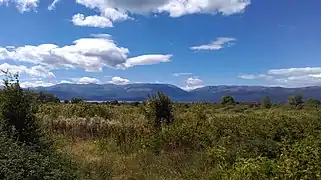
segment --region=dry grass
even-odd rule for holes
[[[280,108],[276,109],[260,109],[237,106],[226,108],[219,105],[203,104],[195,104],[188,107],[176,105],[174,115],[176,121],[173,125],[164,127],[158,132],[153,131],[147,120],[141,112],[139,107],[124,106],[106,107],[101,109],[113,109],[113,119],[96,116],[92,117],[78,117],[77,114],[72,114],[68,109],[62,110],[67,114],[71,114],[70,117],[59,116],[55,117],[48,114],[38,113],[38,117],[41,121],[49,134],[55,137],[56,146],[62,151],[68,153],[79,165],[85,171],[89,173],[89,179],[119,179],[158,180],[172,179],[176,180],[195,179],[269,179],[274,178],[281,174],[285,177],[291,177],[291,172],[279,172],[277,167],[288,168],[288,160],[280,158],[287,154],[293,163],[301,163],[295,161],[298,155],[290,152],[307,152],[306,158],[311,162],[314,158],[309,154],[310,149],[305,149],[306,146],[296,146],[292,144],[302,141],[314,147],[318,147],[316,143],[321,142],[320,132],[321,124],[319,112],[310,109],[294,110]],[[305,170],[302,174],[309,172],[311,177],[318,173],[321,166],[315,165],[313,171]],[[318,148],[313,148],[314,153],[318,154]]]

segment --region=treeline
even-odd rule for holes
[[[288,105],[292,108],[299,109],[303,108],[305,106],[318,108],[321,104],[321,101],[316,99],[309,99],[305,102],[302,95],[295,95],[288,97],[288,102],[286,103],[275,103],[270,100],[269,96],[264,96],[260,102],[238,102],[231,96],[222,96],[220,104],[225,105],[248,105],[252,107],[255,107],[270,108],[274,106],[283,106]],[[129,104],[135,106],[137,106],[142,103],[146,103],[144,102],[120,102],[116,100],[111,101],[99,102],[87,102],[84,100],[80,98],[72,98],[70,101],[68,100],[61,101],[60,99],[49,93],[35,92],[31,92],[31,91],[27,93],[30,93],[35,102],[42,103],[58,103],[62,102],[66,104],[79,104],[81,103],[100,104],[114,105]]]

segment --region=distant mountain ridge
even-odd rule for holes
[[[286,88],[278,87],[250,86],[207,86],[190,91],[186,91],[176,86],[168,84],[153,84],[143,83],[141,84],[115,85],[116,84],[59,84],[49,87],[37,87],[32,89],[37,91],[48,92],[53,94],[61,99],[65,99],[69,100],[73,98],[81,98],[90,101],[108,101],[112,100],[127,101],[142,101],[147,99],[149,95],[151,95],[157,92],[162,92],[169,96],[172,100],[177,101],[189,102],[193,101],[219,102],[222,96],[230,95],[234,97],[236,101],[257,102],[261,100],[265,96],[269,96],[272,101],[277,102],[283,102],[287,101],[288,97],[295,94],[301,94],[306,99],[312,98],[321,100],[321,87]]]

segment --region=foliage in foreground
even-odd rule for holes
[[[60,134],[66,139],[75,139],[71,142],[65,143],[59,148],[68,147],[71,154],[75,154],[74,158],[79,160],[97,176],[104,176],[105,171],[101,171],[101,167],[107,168],[109,177],[124,179],[128,178],[145,179],[320,179],[321,171],[321,117],[319,111],[312,107],[307,106],[302,109],[290,109],[286,106],[282,107],[261,108],[244,104],[236,105],[206,104],[173,104],[168,101],[159,101],[156,97],[156,102],[165,102],[165,107],[171,105],[169,109],[175,121],[154,131],[154,126],[149,122],[154,122],[156,113],[151,116],[145,116],[146,110],[155,107],[155,104],[148,104],[137,106],[126,104],[119,105],[103,104],[86,104],[88,111],[96,109],[97,113],[83,117],[81,111],[74,111],[74,108],[81,109],[85,104],[73,105],[68,104],[54,105],[43,105],[37,115],[46,127],[47,131],[53,135]],[[109,117],[97,116],[102,108],[109,113]],[[68,118],[63,116],[51,116],[51,113],[55,114],[68,115]],[[93,151],[97,151],[93,158]]]
[[[61,154],[57,153],[51,145],[49,139],[45,137],[35,117],[35,107],[32,103],[32,98],[20,88],[18,76],[14,76],[14,80],[9,74],[9,78],[4,80],[4,88],[1,92],[0,97],[0,173],[0,179],[73,179],[77,178],[77,171],[71,163]]]
[[[280,105],[270,104],[269,98],[264,98],[261,104],[262,108],[244,103],[239,105],[229,96],[224,97],[221,104],[198,103],[184,104],[175,104],[165,95],[160,93],[152,97],[146,102],[142,104],[123,104],[118,103],[100,104],[90,104],[85,102],[61,104],[41,104],[35,116],[35,110],[34,106],[19,86],[18,81],[6,85],[1,97],[1,126],[0,142],[1,146],[0,157],[0,179],[21,179],[34,177],[39,179],[182,179],[251,179],[321,179],[321,115],[318,109],[319,101],[307,101],[307,106],[303,106],[302,97],[294,96],[288,100],[293,109]],[[54,147],[43,134],[42,127],[55,141]],[[64,154],[55,151],[55,147],[62,151],[68,154]],[[67,155],[73,156],[72,162]]]

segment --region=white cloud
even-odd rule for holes
[[[287,76],[298,76],[314,74],[320,74],[321,72],[321,67],[307,67],[305,68],[298,68],[280,69],[273,69],[268,71],[268,74],[272,75]]]
[[[188,91],[199,88],[204,87],[204,83],[203,80],[202,80],[198,78],[195,78],[191,77],[189,78],[185,81],[186,85],[187,86],[183,87],[183,89]]]
[[[60,81],[60,84],[73,84],[74,82],[67,80],[64,80]]]
[[[171,17],[179,17],[188,14],[204,13],[211,14],[215,14],[220,13],[224,15],[229,15],[237,13],[242,13],[245,9],[250,3],[250,0],[171,0],[163,6],[157,9],[161,12],[167,12],[169,13]]]
[[[10,57],[10,52],[7,50],[11,48],[7,48],[9,47],[4,48],[0,46],[0,60],[2,60],[6,59]]]
[[[77,14],[73,16],[72,21],[74,25],[81,26],[95,27],[100,28],[113,27],[113,23],[107,18],[105,17],[96,15],[92,16],[88,16],[86,17],[82,14]]]
[[[129,17],[128,14],[127,15],[124,11],[113,9],[115,8],[103,8],[105,9],[101,11],[101,15],[104,17],[108,18],[109,20],[113,22],[122,21],[129,19],[133,19]]]
[[[50,6],[48,6],[48,10],[51,10],[49,11],[54,10],[55,10],[56,4],[61,0],[54,0]]]
[[[10,3],[15,4],[17,8],[21,13],[35,10],[37,8],[39,1],[40,0],[0,0],[0,5],[8,5]]]
[[[250,0],[133,0],[129,1],[127,0],[91,0],[76,0],[76,2],[85,6],[89,8],[96,8],[102,11],[107,8],[111,8],[123,12],[127,12],[140,14],[153,13],[161,13],[165,12],[170,14],[171,17],[177,17],[189,14],[203,13],[212,14],[220,13],[224,15],[229,15],[237,13],[242,13],[249,4],[250,4]]]
[[[113,77],[111,81],[108,82],[114,84],[119,85],[123,85],[131,83],[130,82],[130,80],[123,78],[119,77],[115,76],[117,77]]]
[[[158,55],[154,54],[156,55],[144,55],[132,58],[129,58],[124,65],[125,65],[126,69],[127,68],[140,65],[150,65],[162,63],[167,62],[169,62],[172,55]]]
[[[196,46],[190,47],[191,50],[218,50],[222,49],[226,47],[232,46],[234,44],[233,42],[237,40],[235,38],[227,37],[219,37],[221,38],[217,38],[217,40],[210,43],[211,44]]]
[[[239,75],[239,78],[253,80],[253,79],[257,79],[258,77],[256,75],[248,74],[241,74],[243,75]]]
[[[173,76],[177,76],[175,77],[182,76],[188,76],[193,74],[191,73],[173,73]]]
[[[15,46],[6,46],[7,49],[15,49]]]
[[[276,86],[293,87],[317,86],[321,86],[321,68],[319,67],[308,67],[304,68],[300,68],[278,69],[274,69],[268,70],[266,74],[254,75],[249,74],[245,75],[241,75],[238,77],[245,79],[253,80],[254,79],[259,79],[266,82],[268,84],[272,84]]]
[[[99,38],[107,39],[111,39],[113,37],[109,34],[91,34],[92,37]]]
[[[26,74],[28,75],[42,77],[54,78],[56,76],[46,68],[42,66],[34,66],[30,68],[29,68],[25,66],[21,66],[11,65],[7,63],[5,63],[0,65],[0,70],[7,71],[7,70],[12,73]]]
[[[321,78],[321,73],[319,74],[313,74],[309,75],[310,77]]]
[[[252,2],[249,0],[76,0],[76,2],[85,6],[92,9],[98,10],[100,13],[100,17],[104,17],[112,22],[123,21],[129,19],[133,19],[128,15],[133,14],[151,14],[168,13],[172,17],[178,17],[190,14],[216,14],[231,15],[237,13],[242,13],[245,9]],[[85,23],[81,25],[88,25],[91,23]],[[111,27],[110,25],[105,27]]]
[[[87,77],[83,77],[79,79],[78,82],[80,84],[97,84],[101,81],[97,80],[99,79]]]
[[[93,72],[102,71],[103,67],[126,69],[127,68],[139,65],[144,65],[157,64],[163,62],[169,62],[172,55],[163,55],[159,54],[149,55],[145,55],[136,57],[128,58],[129,51],[127,48],[119,47],[114,41],[110,39],[112,37],[105,35],[97,35],[100,37],[92,38],[84,38],[74,41],[72,45],[68,45],[60,47],[54,44],[43,44],[36,46],[30,46],[30,45],[19,47],[12,49],[0,48],[0,59],[9,59],[27,62],[47,67],[51,69],[64,68],[83,68],[89,72]]]
[[[26,81],[24,82],[20,82],[20,86],[23,88],[28,88],[41,87],[45,87],[54,86],[55,84],[56,83],[41,81]]]

